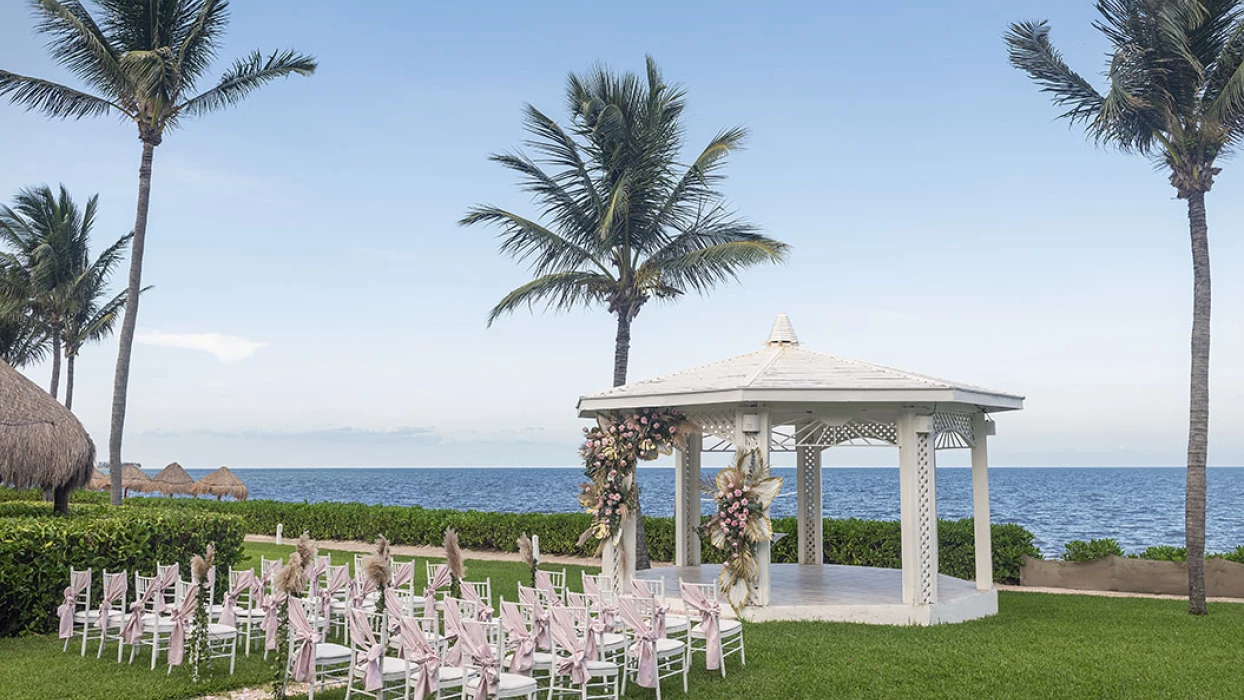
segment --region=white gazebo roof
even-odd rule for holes
[[[678,407],[748,403],[863,403],[896,405],[942,403],[970,405],[981,411],[990,412],[1022,409],[1024,397],[811,350],[800,346],[792,324],[786,314],[780,314],[775,321],[768,340],[761,350],[704,365],[582,396],[578,408],[581,416],[589,417],[600,411],[650,407]]]

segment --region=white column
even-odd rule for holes
[[[635,570],[636,556],[636,519],[632,516],[622,521],[622,535],[620,543],[616,546],[607,540],[602,551],[602,575],[614,578],[616,590],[625,592],[630,590],[630,582]]]
[[[932,431],[931,418],[906,411],[900,414],[898,422],[898,436],[900,456],[901,524],[903,575],[903,602],[909,605],[925,605],[937,602],[938,568],[938,545],[935,468],[935,436]]]
[[[769,465],[770,429],[770,418],[768,408],[741,408],[736,411],[735,438],[734,443],[739,454],[757,450],[759,458],[764,464]],[[770,578],[771,542],[762,542],[757,544],[756,556],[759,574],[752,588],[749,604],[759,606],[769,605],[771,582]]]
[[[990,507],[989,496],[987,438],[993,434],[994,423],[986,420],[985,413],[976,413],[972,418],[973,445],[971,451],[973,498],[974,540],[977,590],[991,590],[993,583]]]
[[[822,467],[822,449],[818,447],[797,447],[797,455],[798,543],[799,565],[821,565],[823,561]]]
[[[676,526],[675,561],[676,566],[698,566],[701,562],[701,545],[698,531],[701,523],[701,501],[700,492],[702,436],[697,433],[686,435],[686,449],[677,451],[676,462],[675,514]]]

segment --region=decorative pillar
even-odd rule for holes
[[[991,590],[993,583],[993,578],[988,469],[987,437],[994,434],[994,422],[986,420],[984,412],[972,415],[972,427],[973,443],[971,451],[974,531],[974,542],[977,589],[983,591]]]
[[[897,428],[900,456],[901,524],[903,579],[903,602],[909,605],[927,605],[937,602],[938,574],[938,531],[936,502],[935,441],[931,417],[905,411],[900,414]]]
[[[823,559],[822,458],[822,447],[797,447],[798,551],[799,565],[822,565]]]
[[[630,590],[630,582],[635,570],[636,558],[636,519],[632,516],[622,520],[622,536],[619,544],[615,545],[607,540],[602,550],[602,575],[613,578],[617,592],[625,592]]]
[[[770,416],[767,408],[737,408],[734,435],[734,444],[738,453],[747,453],[756,451],[760,460],[766,465],[770,466]],[[769,604],[771,582],[770,577],[771,541],[757,543],[756,557],[758,566],[758,579],[752,584],[749,605],[764,606]]]
[[[676,524],[675,543],[675,565],[680,566],[699,566],[701,562],[701,544],[699,534],[699,529],[701,522],[701,499],[700,492],[702,436],[696,432],[686,435],[686,448],[676,451],[675,516]]]

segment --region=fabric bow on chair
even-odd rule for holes
[[[687,606],[699,612],[702,630],[706,641],[706,665],[708,670],[717,670],[720,666],[722,655],[722,641],[720,629],[720,605],[715,601],[707,597],[699,588],[692,586],[687,586],[684,582],[681,586],[681,595],[684,602]]]
[[[478,684],[475,691],[474,700],[486,700],[490,695],[494,695],[499,688],[500,674],[500,662],[495,655],[492,645],[485,639],[483,630],[476,625],[464,625],[461,631],[460,641],[466,646],[466,651],[470,656],[473,664],[478,670]]]
[[[398,564],[394,572],[392,583],[392,588],[401,588],[407,585],[413,580],[415,569],[415,564],[414,560]]]
[[[308,620],[302,602],[298,600],[292,600],[289,606],[289,619],[293,635],[293,641],[296,646],[293,659],[293,679],[298,682],[313,682],[315,675],[315,662],[316,646],[321,640],[319,634]]]
[[[523,587],[519,589],[519,598],[521,603],[532,607],[532,620],[531,633],[535,640],[537,648],[541,650],[547,650],[551,649],[550,619],[549,612],[541,603],[537,594],[530,589]]]
[[[444,634],[447,647],[443,661],[450,666],[457,666],[461,664],[463,650],[462,627],[460,612],[455,604],[444,605]]]
[[[441,661],[439,656],[427,640],[417,618],[402,615],[398,620],[398,632],[399,648],[403,657],[418,669],[419,673],[414,689],[415,700],[422,700],[429,696],[435,696],[439,691],[439,672]]]
[[[506,632],[506,638],[514,643],[509,670],[513,673],[526,675],[533,669],[536,644],[535,637],[528,628],[517,605],[513,603],[502,603],[500,621]]]
[[[73,636],[73,619],[77,598],[91,585],[91,571],[75,572],[71,579],[70,585],[63,590],[63,602],[57,609],[59,620],[59,638],[67,639]]]
[[[442,564],[436,568],[431,579],[428,583],[424,590],[424,616],[428,619],[435,619],[435,610],[436,594],[438,590],[447,586],[452,582],[452,575],[447,566]]]
[[[164,592],[179,575],[178,565],[174,564],[153,580],[142,595],[138,596],[130,608],[130,613],[125,622],[121,633],[127,645],[137,646],[141,641],[144,629],[146,605],[154,599],[157,615],[165,609]]]
[[[657,677],[656,642],[659,637],[653,626],[646,621],[630,598],[623,596],[619,598],[618,607],[622,618],[627,625],[631,627],[635,635],[635,641],[633,647],[636,651],[637,667],[636,683],[641,687],[654,688],[657,684]]]
[[[232,586],[225,592],[219,623],[226,626],[236,627],[237,601],[244,592],[252,591],[257,584],[256,578],[252,570],[243,570],[237,576]]]
[[[349,632],[352,643],[355,647],[364,650],[362,662],[365,666],[364,671],[364,689],[370,692],[381,688],[383,684],[381,661],[384,655],[384,648],[376,639],[364,612],[356,608],[350,608],[348,612],[349,620]]]
[[[461,582],[461,590],[463,599],[467,601],[475,604],[477,619],[482,622],[488,622],[492,620],[494,611],[490,604],[482,600],[474,586],[466,582]]]
[[[113,605],[126,594],[128,584],[126,576],[122,573],[117,575],[105,576],[105,582],[103,590],[103,596],[95,625],[106,632],[109,627]]]
[[[281,605],[286,601],[287,596],[284,592],[265,596],[262,604],[264,615],[260,625],[265,634],[265,650],[270,651],[276,649],[277,643],[277,634],[279,626],[279,613]]]
[[[587,662],[594,657],[589,648],[591,633],[587,640],[579,637],[569,611],[557,608],[552,614],[552,635],[561,649],[568,652],[568,656],[559,656],[557,660],[557,674],[568,675],[575,684],[584,685],[589,679]]]
[[[191,584],[187,590],[180,606],[172,611],[172,629],[169,638],[167,656],[170,667],[183,664],[186,633],[187,628],[193,620],[197,608],[199,584]]]

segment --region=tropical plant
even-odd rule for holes
[[[110,336],[127,298],[128,290],[123,290],[109,298],[108,283],[115,267],[120,263],[125,249],[133,238],[133,234],[127,234],[101,253],[78,278],[71,293],[72,304],[62,323],[61,332],[61,345],[65,358],[65,407],[72,409],[73,404],[76,358],[86,344],[100,341]],[[151,287],[144,287],[140,292],[145,292]]]
[[[1096,142],[1150,158],[1167,175],[1179,198],[1187,201],[1193,268],[1193,307],[1186,510],[1190,613],[1206,613],[1204,563],[1211,293],[1210,263],[1205,198],[1221,169],[1215,164],[1238,144],[1244,134],[1244,32],[1240,0],[1098,0],[1099,19],[1094,25],[1113,46],[1107,74],[1109,85],[1103,94],[1067,65],[1051,42],[1046,21],[1013,23],[1005,36],[1012,65],[1026,72],[1063,109],[1062,117],[1082,125]]]
[[[24,296],[10,296],[6,289],[22,285],[9,276],[21,274],[19,270],[10,270],[3,260],[0,260],[0,359],[13,367],[18,368],[40,361],[45,357],[49,349],[48,338],[44,327],[34,316],[28,299]]]
[[[48,35],[51,56],[89,87],[93,93],[45,80],[0,70],[0,92],[16,104],[61,119],[115,115],[135,122],[142,146],[137,207],[124,317],[120,332],[111,421],[109,457],[112,475],[112,502],[118,506],[122,502],[121,453],[131,354],[141,287],[154,149],[162,143],[166,130],[177,126],[183,121],[237,104],[252,91],[280,77],[313,74],[317,62],[311,57],[289,50],[275,51],[266,56],[257,50],[234,62],[214,86],[200,93],[195,90],[215,58],[228,22],[227,0],[96,0],[96,16],[79,0],[31,0],[39,32]]]
[[[685,90],[665,82],[654,60],[648,56],[644,78],[629,72],[620,76],[601,66],[584,75],[570,74],[566,90],[571,122],[564,127],[530,104],[525,107],[524,126],[532,137],[526,144],[535,157],[520,151],[493,155],[490,159],[520,175],[520,187],[538,200],[539,213],[532,218],[492,205],[473,206],[460,222],[464,225],[489,224],[500,227],[501,252],[529,265],[534,279],[508,293],[490,312],[487,323],[524,306],[564,311],[579,307],[603,306],[616,317],[613,386],[626,383],[632,323],[648,300],[673,301],[688,291],[704,293],[736,277],[746,267],[785,260],[788,245],[766,236],[727,207],[719,190],[727,155],[741,147],[747,133],[741,126],[719,132],[688,166],[679,163],[684,137]],[[648,567],[643,527],[637,535],[637,567]]]

